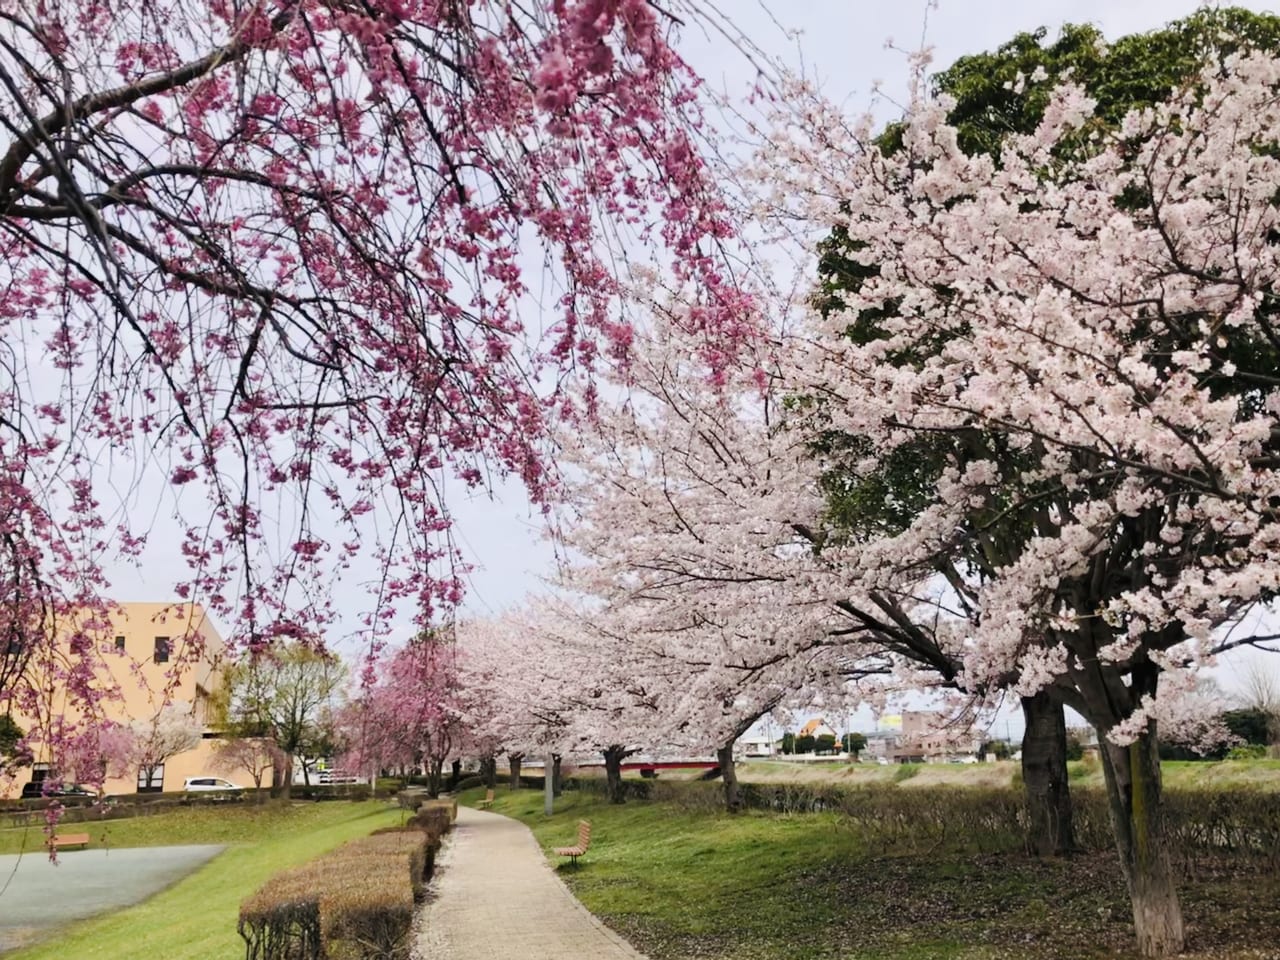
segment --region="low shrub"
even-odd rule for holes
[[[470,775],[459,780],[453,789],[455,793],[487,786],[485,778],[479,775]]]
[[[422,802],[417,809],[420,812],[424,810],[437,809],[445,810],[448,814],[451,822],[456,820],[458,807],[457,800],[452,798],[438,798],[434,799],[427,799]]]
[[[451,826],[447,808],[439,807],[414,816],[423,822],[400,828],[383,829],[347,843],[308,864],[277,874],[242,904],[237,929],[246,943],[246,960],[401,960],[407,956],[414,903],[423,899],[441,837]]]
[[[448,809],[437,807],[422,807],[407,821],[406,826],[425,832],[433,839],[439,840],[447,833],[452,824]]]
[[[415,898],[390,875],[383,874],[364,878],[358,883],[346,885],[327,899],[322,914],[322,936],[326,957],[335,960],[400,960],[408,956]]]
[[[246,960],[320,960],[323,954],[320,899],[312,881],[302,871],[290,871],[276,876],[257,892],[241,904],[237,930],[246,943]]]
[[[1014,788],[857,786],[803,783],[766,784],[742,783],[739,792],[744,809],[787,814],[829,812],[838,814],[844,827],[856,831],[870,845],[912,852],[942,846],[988,853],[1022,850],[1028,821],[1023,792]],[[1249,859],[1260,869],[1280,870],[1280,807],[1273,792],[1244,788],[1219,788],[1211,790],[1165,790],[1162,806],[1174,860],[1185,875],[1213,867],[1214,858]],[[1076,846],[1089,851],[1111,850],[1114,844],[1106,791],[1076,786],[1071,791]],[[660,781],[626,781],[630,795],[667,803],[691,812],[723,811],[723,793],[719,783]],[[603,795],[605,785],[597,777],[566,782],[566,788]]]

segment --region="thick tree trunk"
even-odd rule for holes
[[[552,770],[552,787],[553,797],[560,797],[562,793],[562,757],[558,754],[552,754],[553,763]]]
[[[728,747],[717,748],[717,760],[723,784],[726,809],[731,813],[736,813],[740,811],[742,806],[736,774],[736,767],[732,752],[732,743]]]
[[[456,790],[457,784],[461,778],[462,766],[462,762],[459,758],[452,761],[448,788],[450,792]]]
[[[1099,738],[1115,839],[1130,895],[1139,950],[1143,957],[1166,957],[1182,952],[1185,939],[1183,921],[1165,830],[1162,806],[1160,768],[1155,723],[1150,723],[1145,734],[1126,748],[1112,745],[1101,730]]]
[[[523,757],[522,753],[508,754],[509,770],[509,788],[514,791],[519,789],[520,785],[521,766]]]
[[[495,789],[497,784],[496,763],[496,758],[492,756],[482,758],[480,765],[480,769],[486,788],[491,789]]]
[[[625,803],[625,795],[621,773],[621,764],[626,752],[619,746],[612,746],[604,750],[607,784],[607,796],[610,803],[617,804]]]
[[[1045,691],[1034,696],[1021,698],[1026,728],[1022,742],[1022,772],[1028,817],[1027,852],[1040,857],[1067,855],[1075,849],[1070,792],[1066,762],[1066,729],[1063,705]]]
[[[443,783],[443,776],[444,758],[432,757],[428,759],[428,796],[433,799],[439,798]]]

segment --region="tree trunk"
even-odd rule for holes
[[[553,797],[560,797],[562,793],[562,757],[558,754],[553,754],[552,779],[552,785]]]
[[[428,795],[432,800],[439,797],[443,783],[443,777],[444,757],[429,757],[428,762]]]
[[[279,768],[280,772],[279,779],[279,796],[287,800],[291,798],[291,792],[293,772],[293,755],[286,753],[282,759]]]
[[[508,754],[509,768],[509,788],[514,791],[519,789],[520,785],[521,765],[523,757],[522,753]]]
[[[1099,738],[1115,839],[1130,895],[1139,950],[1143,957],[1166,957],[1182,952],[1185,938],[1183,922],[1165,830],[1161,794],[1161,777],[1155,724],[1151,721],[1142,737],[1127,747],[1114,746],[1101,730]]]
[[[449,792],[456,791],[457,785],[461,778],[462,766],[462,761],[459,759],[453,759],[451,766],[451,770],[449,782]]]
[[[625,795],[621,773],[621,764],[625,754],[624,748],[617,746],[611,746],[604,750],[604,754],[607,780],[607,796],[610,803],[617,804],[625,803]]]
[[[497,782],[496,767],[496,758],[492,756],[483,757],[480,763],[480,769],[486,788],[491,789],[496,789]]]
[[[1066,729],[1063,705],[1043,690],[1032,697],[1023,697],[1021,701],[1025,722],[1025,730],[1022,742],[1022,772],[1028,818],[1026,843],[1028,853],[1039,857],[1067,855],[1075,849],[1071,802],[1066,761]]]
[[[730,813],[736,813],[740,811],[742,806],[731,744],[717,749],[717,759],[723,784],[726,808]]]

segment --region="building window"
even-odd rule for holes
[[[168,662],[170,655],[170,639],[167,637],[155,637],[154,662],[158,664]]]
[[[139,767],[137,779],[137,793],[163,792],[164,764],[160,763],[149,769],[145,767]]]
[[[125,644],[126,638],[123,636],[116,636],[115,638],[114,645],[116,650],[122,652],[125,650]]]

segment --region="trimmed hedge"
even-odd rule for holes
[[[246,943],[246,960],[403,960],[409,956],[414,903],[423,899],[441,838],[451,825],[446,809],[436,809],[416,816],[406,828],[385,828],[345,844],[318,859],[276,875],[241,905],[237,929]]]

